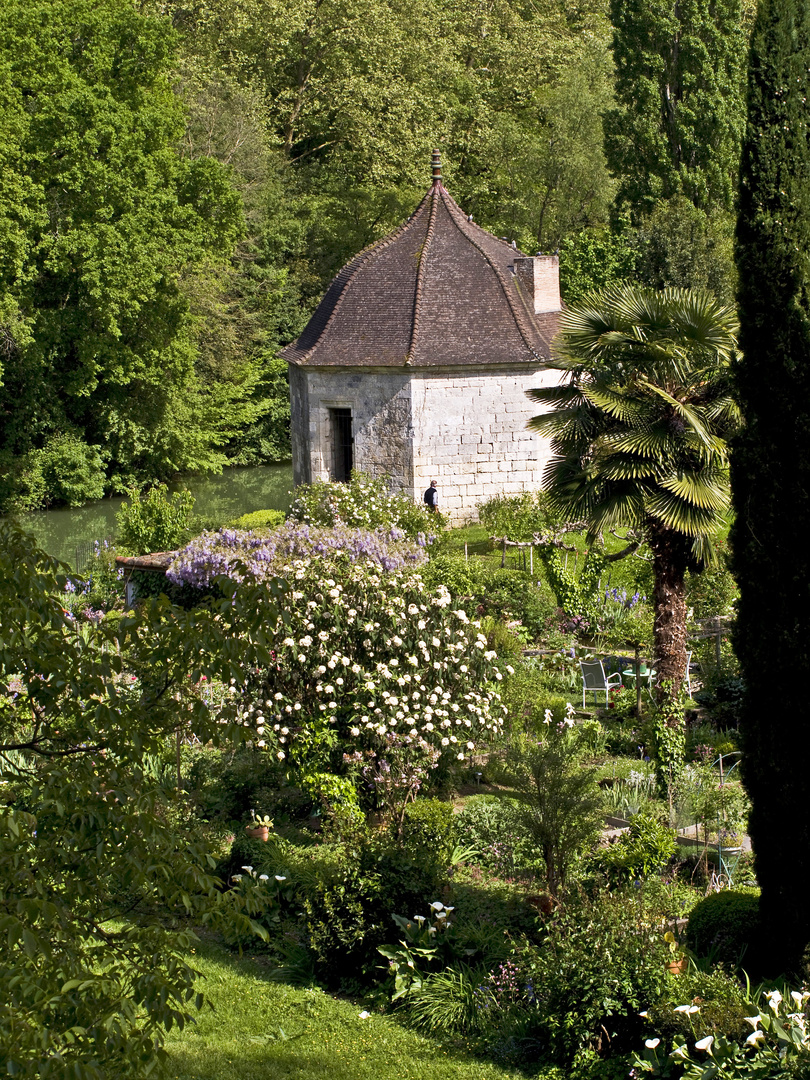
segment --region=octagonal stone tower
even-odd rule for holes
[[[440,507],[456,524],[477,518],[477,505],[494,495],[539,489],[549,452],[547,441],[526,429],[527,420],[539,410],[524,394],[529,388],[556,383],[560,374],[546,369],[561,307],[557,256],[528,257],[471,222],[443,187],[438,151],[433,154],[433,184],[411,217],[393,233],[361,252],[338,273],[301,336],[281,352],[290,367],[294,483],[347,479],[351,468],[391,479],[395,488],[419,500],[432,478],[438,481]]]

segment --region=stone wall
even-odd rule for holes
[[[516,494],[540,489],[550,451],[549,442],[528,430],[527,421],[541,410],[525,396],[526,389],[555,384],[560,375],[539,366],[528,369],[458,372],[442,375],[431,373],[414,375],[412,392],[414,432],[414,492],[417,499],[433,478],[438,481],[440,507],[457,524],[477,519],[477,506],[496,494]]]
[[[395,489],[411,493],[413,488],[413,432],[411,424],[410,377],[408,373],[378,373],[329,368],[305,369],[290,364],[292,424],[293,479],[295,484],[330,479],[332,474],[332,427],[329,409],[348,408],[352,411],[353,455],[355,467],[373,476],[390,476]]]
[[[432,479],[437,479],[441,508],[455,524],[477,519],[477,505],[496,494],[517,494],[540,489],[549,451],[548,441],[527,430],[527,422],[539,409],[524,394],[529,388],[556,383],[559,375],[539,365],[512,369],[497,368],[441,373],[434,371],[361,372],[342,369],[304,369],[291,365],[291,385],[294,483],[330,479],[332,458],[330,408],[349,408],[352,412],[355,467],[374,476],[390,476],[395,489],[404,491],[419,501]]]

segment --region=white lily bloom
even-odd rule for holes
[[[703,1050],[710,1052],[714,1040],[714,1036],[707,1036],[695,1043],[695,1048],[699,1050]]]
[[[650,1049],[654,1049],[658,1046],[660,1042],[660,1038],[655,1038],[651,1039],[645,1040],[645,1046]]]
[[[745,1040],[746,1044],[753,1046],[757,1045],[759,1041],[765,1038],[765,1033],[759,1029],[751,1033]]]

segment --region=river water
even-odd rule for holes
[[[168,485],[175,489],[187,487],[195,497],[194,513],[203,518],[223,523],[246,513],[263,509],[288,510],[291,501],[292,477],[292,464],[225,469],[219,476],[190,478]],[[88,546],[97,540],[112,539],[115,534],[115,517],[125,497],[113,497],[77,508],[52,509],[19,515],[18,520],[26,531],[33,534],[40,546],[47,552],[74,567],[83,564]]]

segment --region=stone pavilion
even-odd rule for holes
[[[289,362],[294,483],[347,479],[351,468],[391,479],[393,487],[419,500],[432,479],[437,480],[440,506],[455,524],[476,519],[478,504],[496,494],[513,494],[540,488],[549,451],[548,442],[528,430],[526,424],[539,408],[524,395],[529,388],[556,383],[560,373],[545,368],[561,307],[557,256],[526,256],[509,243],[486,232],[458,207],[442,183],[439,154],[434,152],[432,185],[411,217],[393,233],[362,251],[337,274],[301,336],[280,353]]]

